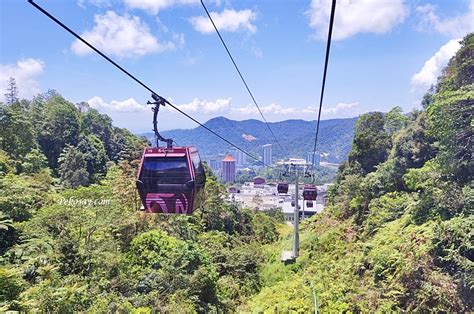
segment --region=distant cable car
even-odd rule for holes
[[[279,194],[286,194],[288,193],[289,185],[287,182],[279,182],[277,186],[277,190]]]
[[[229,188],[228,191],[230,193],[240,193],[240,189],[239,189],[236,187],[233,186]]]
[[[308,201],[307,200],[306,205],[308,208],[312,208],[313,206],[313,201]]]
[[[157,127],[157,116],[160,105],[165,105],[165,100],[156,94],[151,95],[156,102],[150,103],[157,105],[153,108],[154,114],[153,123],[157,146],[159,146],[159,141],[163,141],[167,143],[167,147],[161,147],[145,148],[142,157],[138,172],[136,184],[143,207],[143,210],[148,213],[187,214],[191,214],[193,210],[199,206],[203,198],[202,194],[206,179],[205,172],[199,156],[198,150],[194,146],[186,147],[172,147],[173,140],[163,138],[159,133]]]
[[[316,200],[317,195],[317,191],[316,186],[315,186],[312,184],[308,184],[304,186],[303,193],[303,198],[304,200],[311,201]]]
[[[287,181],[286,180],[282,180],[282,176],[288,176],[288,174],[287,170],[283,170],[283,173],[280,169],[279,174],[279,181],[277,185],[277,190],[279,194],[287,194],[289,189],[289,185]]]

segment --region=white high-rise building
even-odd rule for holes
[[[247,164],[246,155],[245,153],[239,150],[237,152],[237,164],[241,166],[243,166]]]
[[[268,166],[272,164],[272,144],[267,144],[262,146],[263,150],[263,156],[262,160],[265,166]]]
[[[314,156],[314,165],[312,166],[319,166],[320,164],[320,156],[318,152],[315,153],[311,152],[307,152],[307,154],[306,161],[308,165],[311,165],[313,162],[313,154]]]
[[[220,167],[219,166],[219,162],[215,159],[211,159],[210,162],[210,166],[212,170],[217,171],[218,171]]]
[[[246,164],[246,156],[242,151],[235,149],[233,150],[231,150],[230,153],[234,158],[237,166],[242,166]]]

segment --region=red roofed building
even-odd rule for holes
[[[222,161],[222,178],[226,183],[229,182],[235,182],[236,168],[236,161],[232,155],[227,155]]]

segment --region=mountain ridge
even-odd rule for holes
[[[261,156],[261,146],[265,144],[273,144],[273,153],[274,159],[293,157],[305,158],[307,152],[313,150],[316,120],[309,121],[301,119],[291,119],[268,123],[284,149],[281,149],[263,121],[252,119],[238,121],[221,116],[211,119],[203,124],[234,144],[256,156]],[[320,127],[320,137],[318,141],[318,151],[325,155],[325,160],[338,163],[343,162],[346,158],[351,148],[355,125],[357,117],[352,118],[340,118],[321,120]],[[213,158],[219,154],[228,152],[233,149],[230,145],[219,139],[201,126],[191,129],[174,129],[161,132],[163,136],[173,138],[176,144],[181,146],[196,145],[199,149],[203,159]],[[146,137],[154,144],[154,136],[152,132],[139,134]],[[244,139],[244,135],[251,135],[257,139],[250,141]]]

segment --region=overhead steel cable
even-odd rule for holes
[[[253,159],[263,163],[266,167],[272,167],[266,164],[258,158],[254,156],[217,133],[188,114],[169,102],[169,101],[162,97],[148,86],[118,64],[113,60],[87,41],[55,17],[32,0],[28,0],[28,2],[45,15],[71,34],[113,65],[133,80],[150,92],[155,95],[159,97],[167,104],[174,109],[202,127],[222,140],[236,149],[240,151],[248,156]]]
[[[328,35],[326,50],[325,62],[323,76],[321,91],[320,98],[318,115],[314,145],[312,160],[312,164],[311,167],[313,168],[314,166],[317,143],[319,132],[320,122],[323,102],[327,72],[331,42],[334,20],[336,4],[336,0],[332,0],[331,12],[330,15]]]
[[[266,119],[257,102],[246,81],[243,76],[232,55],[226,44],[209,12],[203,1],[201,0],[202,7],[203,7],[218,36],[221,42],[233,64],[239,76],[251,98],[268,128],[281,150],[284,151],[284,150],[278,139],[275,135],[269,124]]]

